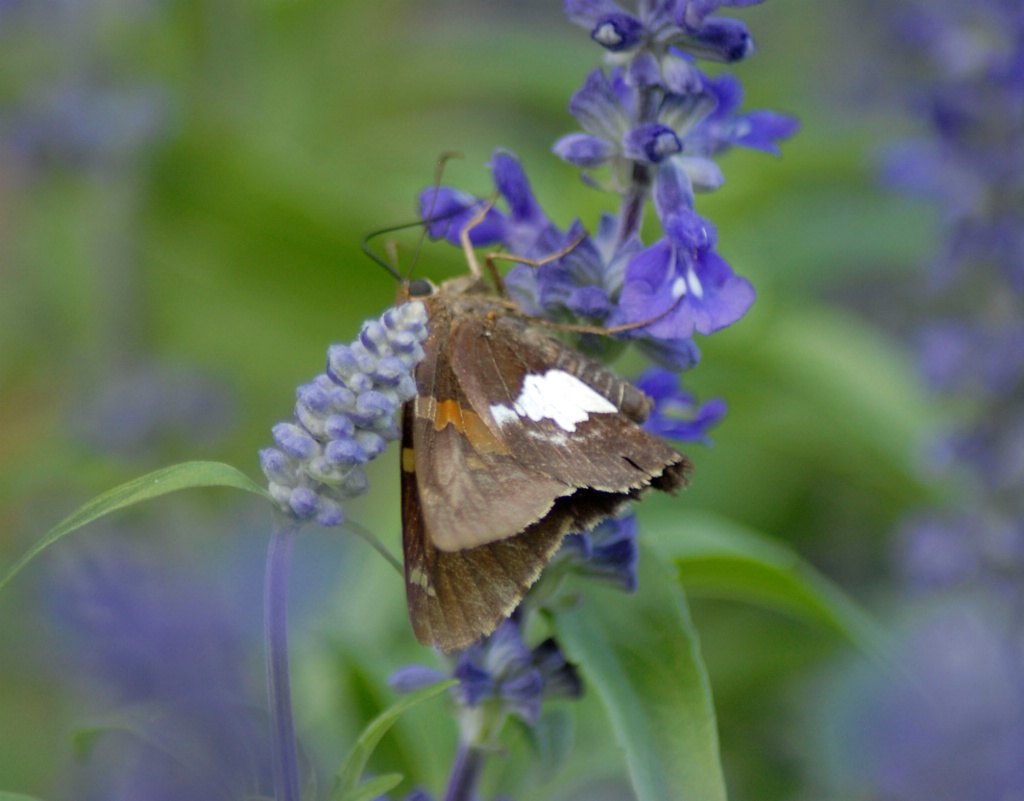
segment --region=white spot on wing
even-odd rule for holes
[[[614,413],[618,411],[614,404],[576,377],[562,370],[550,370],[542,375],[530,374],[525,377],[520,394],[512,407],[496,404],[489,407],[492,416],[500,427],[520,417],[525,417],[535,422],[545,419],[552,419],[558,427],[567,432],[574,432],[578,424],[587,420],[591,413]]]
[[[565,434],[559,433],[552,434],[545,431],[527,431],[527,435],[532,439],[541,440],[551,445],[562,446],[568,442],[568,438]]]
[[[409,577],[409,581],[412,585],[417,586],[429,597],[436,597],[436,592],[428,574],[424,572],[418,567],[414,567],[410,573]]]
[[[491,415],[500,428],[511,422],[517,421],[520,415],[516,410],[510,407],[498,404],[494,404],[490,408]]]

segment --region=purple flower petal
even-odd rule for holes
[[[711,250],[699,254],[681,253],[673,243],[663,239],[640,253],[629,264],[620,303],[623,314],[629,322],[639,323],[658,318],[644,328],[644,333],[652,337],[671,340],[689,338],[695,331],[707,335],[731,324],[742,317],[753,302],[756,293],[749,281],[733,274],[728,264]]]
[[[404,694],[411,693],[445,680],[447,677],[443,672],[420,665],[410,665],[399,669],[392,674],[388,681],[388,685],[397,692]]]
[[[624,9],[612,0],[564,0],[564,12],[571,22],[589,29],[593,29],[601,18],[615,14],[626,15]]]
[[[595,24],[591,32],[591,38],[603,47],[612,52],[619,52],[629,50],[635,47],[643,40],[644,26],[642,22],[631,15],[619,12],[602,15]]]
[[[615,152],[615,148],[609,141],[582,133],[575,133],[563,137],[556,142],[553,148],[553,152],[564,160],[584,169],[591,169],[599,167],[606,163]]]
[[[699,92],[703,84],[703,76],[690,59],[674,52],[663,58],[661,62],[662,79],[666,88],[672,93],[683,96],[688,96]]]
[[[800,129],[800,123],[796,118],[768,111],[753,111],[741,117],[733,132],[732,141],[738,145],[779,155],[781,151],[777,144],[778,140],[785,139],[795,134]]]
[[[606,75],[599,69],[595,69],[587,77],[582,87],[574,93],[570,101],[569,110],[586,132],[594,136],[614,143],[619,141],[628,129],[629,120],[620,98]]]
[[[709,192],[716,190],[724,183],[725,179],[720,167],[714,161],[709,158],[697,156],[681,156],[676,159],[689,178],[694,191]]]
[[[512,154],[503,150],[497,150],[492,157],[491,166],[495,185],[509,207],[510,213],[506,221],[503,243],[513,254],[534,258],[542,258],[559,249],[551,241],[559,234],[542,210],[533,193],[527,177],[518,159]]]
[[[627,67],[625,78],[628,84],[635,87],[656,86],[661,86],[662,82],[661,69],[657,59],[650,53],[642,51],[634,56]]]
[[[640,337],[635,340],[636,346],[649,358],[656,364],[674,372],[688,371],[700,362],[700,351],[695,342],[690,338],[668,340]]]
[[[693,208],[694,197],[691,183],[689,177],[677,159],[671,159],[660,164],[654,180],[653,195],[655,206],[659,219],[666,220],[672,216]]]
[[[656,164],[682,151],[683,147],[682,143],[672,128],[660,123],[646,123],[636,127],[630,131],[623,141],[624,152],[630,158],[640,161]]]
[[[586,286],[573,289],[566,302],[567,307],[578,317],[589,319],[604,319],[609,313],[611,309],[611,303],[607,293],[603,288],[595,286]]]
[[[727,408],[724,400],[714,399],[699,406],[692,395],[681,389],[677,373],[659,368],[650,368],[634,383],[655,401],[655,407],[644,426],[649,432],[671,439],[687,442],[701,442],[710,445],[707,430],[718,423],[725,415]]]
[[[427,226],[428,233],[432,239],[442,238],[457,246],[461,245],[460,236],[462,231],[479,213],[483,207],[484,201],[463,192],[446,187],[430,187],[422,193],[420,199],[420,213],[423,219],[428,221]],[[503,215],[492,207],[487,212],[483,220],[474,225],[470,233],[470,240],[475,245],[491,245],[501,240],[504,234],[505,226]]]

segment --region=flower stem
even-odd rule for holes
[[[615,245],[616,249],[620,248],[632,235],[639,235],[643,220],[644,208],[650,190],[651,178],[651,172],[648,165],[634,162],[629,188],[622,201],[618,217],[619,222]]]
[[[484,766],[485,756],[484,752],[468,743],[461,739],[445,796],[443,801],[472,801],[475,795],[475,790]]]
[[[652,179],[651,165],[637,161],[633,163],[628,188],[623,197],[618,216],[619,225],[616,234],[616,248],[621,247],[632,235],[639,235],[643,220],[645,203],[649,195]],[[639,88],[635,119],[631,121],[636,125],[656,121],[661,97],[654,87],[644,86]]]
[[[292,553],[300,524],[278,519],[275,524],[268,550],[265,578],[264,607],[264,619],[268,690],[271,720],[273,773],[276,801],[300,801],[299,769],[290,690],[287,631],[287,608],[288,582]]]

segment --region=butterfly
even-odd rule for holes
[[[428,335],[424,345],[425,356],[415,369],[417,396],[403,407],[401,462],[403,549],[408,610],[417,640],[447,652],[463,649],[490,632],[513,611],[557,550],[566,533],[585,531],[651,489],[672,492],[686,486],[690,460],[641,427],[654,405],[646,395],[597,361],[555,338],[551,328],[524,314],[485,282],[478,271],[435,287],[424,281],[412,281],[406,293],[426,304]]]

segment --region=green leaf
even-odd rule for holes
[[[839,588],[815,570],[788,547],[766,536],[714,514],[695,512],[684,512],[673,516],[671,525],[651,526],[644,538],[663,555],[676,565],[680,582],[687,592],[736,599],[783,612],[826,627],[846,637],[863,650],[877,657],[887,650],[886,637],[879,625]]]
[[[916,475],[914,455],[925,437],[940,421],[937,408],[924,392],[922,383],[903,352],[894,350],[890,341],[879,335],[877,329],[865,325],[854,317],[821,308],[790,308],[775,318],[771,333],[772,361],[768,368],[790,388],[796,388],[820,409],[827,412],[836,430],[897,469]]]
[[[160,732],[168,733],[177,725],[172,711],[158,703],[150,701],[121,707],[89,724],[75,729],[71,735],[72,754],[82,762],[88,761],[103,738],[112,734],[120,734],[146,745],[179,763],[186,764],[189,760],[190,741],[171,736],[160,736]]]
[[[539,721],[531,726],[515,719],[521,726],[522,735],[529,744],[540,773],[545,776],[553,776],[562,766],[572,752],[575,736],[575,716],[569,706],[563,705],[545,709]]]
[[[363,790],[369,782],[359,785],[359,780],[372,753],[384,735],[405,711],[423,702],[440,694],[456,683],[455,681],[445,681],[422,689],[406,696],[372,720],[362,733],[350,752],[336,777],[330,798],[334,801],[358,801],[374,797],[374,794],[364,795]],[[375,781],[385,778],[383,776],[371,781]]]
[[[0,791],[0,801],[42,801],[36,797],[15,793]]]
[[[381,797],[402,782],[404,776],[398,773],[389,773],[369,779],[355,788],[345,797],[346,801],[369,801]]]
[[[639,563],[639,592],[629,595],[592,583],[585,586],[586,601],[553,617],[562,645],[584,674],[587,686],[595,689],[608,711],[618,743],[624,751],[638,801],[722,801],[726,798],[711,691],[684,595],[673,577],[673,568],[652,551],[644,547]]]
[[[268,492],[235,468],[227,464],[212,462],[188,462],[161,469],[130,481],[96,497],[82,506],[51,529],[17,561],[0,575],[0,591],[33,559],[50,546],[75,530],[107,514],[128,506],[182,489],[218,486],[232,487],[249,491],[270,499]]]

